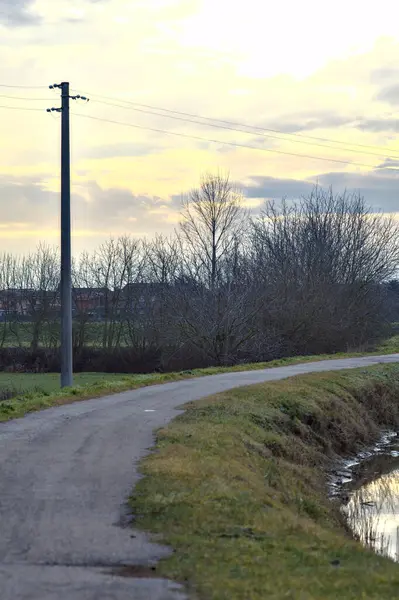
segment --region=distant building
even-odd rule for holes
[[[34,299],[35,290],[29,289],[10,288],[5,290],[0,290],[0,308],[4,314],[8,314],[27,315],[31,312]]]
[[[84,288],[73,288],[72,292],[73,306],[76,312],[85,313],[100,313],[104,311],[108,300],[110,300],[112,293],[108,288],[96,288],[86,287]]]
[[[58,295],[56,290],[39,290],[19,288],[15,289],[0,290],[0,309],[4,314],[17,315],[21,317],[28,317],[40,311],[47,312],[53,312],[58,310],[60,305]]]
[[[144,316],[158,307],[161,302],[163,292],[164,292],[167,286],[166,284],[158,283],[146,283],[137,282],[127,284],[121,291],[119,298],[119,308],[121,313],[134,313],[138,315]]]

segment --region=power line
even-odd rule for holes
[[[24,107],[20,107],[5,105],[0,105],[0,109],[20,110],[23,111],[36,111],[45,112],[46,110],[45,108],[41,109],[42,108]]]
[[[44,101],[48,102],[52,100],[53,99],[47,98],[39,98],[25,97],[10,95],[0,94],[0,97],[3,98],[18,100],[35,101]]]
[[[372,145],[351,143],[347,143],[329,138],[320,137],[307,135],[296,132],[284,132],[280,130],[251,125],[239,122],[215,118],[208,117],[186,112],[173,110],[153,105],[139,103],[128,100],[116,98],[90,93],[90,97],[125,103],[134,106],[151,109],[158,110],[165,112],[192,118],[218,122],[233,126],[245,127],[259,132],[260,131],[275,133],[289,136],[300,137],[306,139],[321,141],[348,146],[363,148],[378,149],[395,153],[399,153],[399,150],[376,145]]]
[[[94,120],[116,124],[163,134],[232,146],[251,149],[265,152],[310,159],[364,167],[374,168],[374,165],[311,155],[306,155],[274,149],[261,148],[251,145],[219,140],[154,128],[142,126],[135,124],[122,122],[78,113],[73,113],[77,116]],[[263,131],[270,131],[278,133],[283,133],[278,130],[274,130],[218,119],[213,119],[179,111],[175,111],[154,106],[136,103],[125,100],[120,100],[94,94],[98,98],[104,98],[118,102],[124,102],[135,107],[140,106],[152,109],[159,110],[176,115],[182,115],[196,119],[215,121],[241,126],[251,129]],[[179,120],[245,133],[251,133],[243,130],[210,123],[202,123],[195,120],[157,113],[132,107],[133,110],[144,113],[159,116],[165,116]],[[41,111],[46,109],[26,107],[18,107],[6,105],[0,105],[0,108],[13,110],[34,111]],[[46,86],[8,86],[0,83],[0,87],[9,87],[29,89],[42,89]],[[0,97],[10,98],[24,100],[40,100],[31,98],[10,96],[0,94]],[[335,140],[330,140],[327,138],[318,138],[310,136],[300,136],[309,139],[318,139],[328,141],[335,143],[342,143]],[[97,102],[121,108],[132,108],[128,107],[97,100]],[[299,141],[262,134],[263,136],[286,141]],[[392,158],[388,155],[362,152],[374,156]],[[354,146],[374,148],[378,148],[378,146],[370,146],[358,144],[350,144]],[[319,146],[334,149],[333,147],[319,144],[314,144]],[[354,152],[356,151],[337,147],[336,149],[346,150]],[[294,136],[302,134],[289,133],[285,134]]]
[[[156,116],[163,116],[174,119],[218,128],[245,133],[252,133],[235,127],[244,127],[252,130],[259,135],[273,139],[278,139],[284,141],[289,141],[322,147],[352,152],[356,152],[368,155],[386,158],[391,158],[391,156],[386,154],[362,151],[357,151],[348,147],[379,149],[393,153],[399,153],[399,151],[392,148],[374,145],[358,144],[354,143],[350,144],[334,139],[306,135],[296,132],[286,132],[276,129],[266,128],[228,120],[212,118],[182,111],[177,111],[157,106],[138,103],[128,100],[114,98],[97,94],[90,94],[95,97],[127,104],[130,106],[123,106],[99,100],[97,102],[120,108],[128,108],[146,114],[152,114]],[[261,132],[269,132],[289,136],[300,137],[305,139],[321,141],[337,144],[341,144],[341,147],[328,146],[324,144],[314,143],[281,137],[268,135]],[[21,89],[48,89],[47,86],[27,86],[0,84],[0,88]],[[48,101],[48,98],[35,98],[11,96],[0,94],[0,97],[19,100],[38,101]],[[3,106],[1,108],[27,110],[42,110],[20,107]],[[165,115],[151,111],[153,110],[164,111]],[[204,123],[201,121],[213,121],[214,123]],[[224,123],[226,126],[219,125],[215,123]],[[148,110],[143,110],[136,107],[141,107]],[[339,161],[351,164],[349,161]],[[182,117],[172,116],[173,115],[182,115]]]
[[[84,115],[80,113],[71,113],[75,116],[103,122],[111,123],[143,130],[170,135],[203,141],[220,144],[272,153],[310,159],[337,163],[371,168],[375,168],[375,165],[361,163],[336,159],[305,155],[278,150],[261,148],[250,145],[218,140],[187,134],[154,128],[139,125],[135,124],[106,119],[89,115]]]
[[[46,86],[28,86],[0,84],[1,89],[2,88],[17,89],[48,89],[48,87]]]
[[[170,114],[163,114],[149,110],[137,108],[130,106],[125,106],[105,101],[98,100],[94,100],[94,102],[110,106],[131,110],[138,112],[172,119],[221,129],[249,134],[254,134],[254,132],[247,131],[226,125],[221,125],[214,123],[208,123],[185,117],[181,117]],[[261,132],[257,132],[257,135],[267,138],[276,139],[292,143],[296,143],[337,150],[341,150],[354,153],[361,154],[383,158],[391,158],[391,155],[347,148],[338,146],[336,147],[329,145],[295,139],[289,139],[279,136],[272,135]]]
[[[254,130],[256,132],[268,132],[297,137],[313,140],[326,142],[359,148],[379,149],[393,153],[399,153],[399,150],[388,147],[355,143],[346,143],[335,139],[302,134],[298,132],[286,132],[276,129],[267,128],[229,120],[208,117],[182,111],[178,111],[153,105],[138,103],[128,100],[122,99],[96,94],[91,94],[92,97],[104,99],[124,103],[132,106],[145,108],[153,110],[160,110],[166,113],[197,119],[201,119],[207,121],[212,121],[225,124],[231,126],[243,127]],[[16,85],[0,84],[0,88],[17,89],[48,89],[48,86],[32,86]],[[370,153],[362,152],[362,153],[371,155],[389,157],[388,155]],[[40,100],[35,98],[19,98],[9,96],[10,98],[32,100]],[[353,151],[348,148],[336,148]],[[0,95],[0,97],[9,97],[4,95]],[[122,109],[128,107],[118,106]],[[320,146],[324,148],[329,146]],[[319,146],[321,144],[313,144]],[[217,125],[210,125],[215,127]],[[42,100],[48,100],[47,98]],[[281,139],[286,140],[286,138]]]

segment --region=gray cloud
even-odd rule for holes
[[[38,15],[33,14],[30,9],[34,2],[34,0],[1,0],[0,13],[0,24],[2,24],[11,27],[19,27],[39,24],[41,20]]]
[[[96,182],[92,181],[85,184],[84,188],[89,200],[75,203],[75,218],[77,225],[81,228],[103,229],[108,228],[132,229],[142,232],[149,230],[155,232],[156,228],[164,225],[162,216],[150,212],[158,209],[168,203],[160,197],[147,195],[135,195],[130,190],[113,188],[103,189]]]
[[[128,189],[104,189],[92,180],[75,189],[72,195],[72,215],[74,229],[98,232],[100,236],[105,232],[135,233],[140,234],[147,233],[151,234],[162,230],[171,229],[172,225],[166,221],[165,205],[173,211],[173,204],[157,196],[143,195],[135,195]],[[3,207],[0,229],[0,239],[2,226],[14,227],[22,229],[43,229],[59,226],[59,193],[46,190],[44,179],[31,177],[19,178],[0,176],[0,203]]]
[[[344,126],[353,123],[354,117],[347,116],[329,112],[321,112],[318,114],[300,113],[292,115],[287,115],[280,117],[280,119],[274,120],[273,123],[267,122],[261,123],[259,127],[266,127],[286,133],[294,133],[323,128],[328,128]]]
[[[171,212],[177,213],[180,207],[181,197],[177,195],[168,200],[147,194],[135,195],[129,189],[102,188],[93,180],[75,188],[72,197],[72,212],[73,230],[82,234],[74,239],[75,252],[85,249],[93,249],[110,235],[130,234],[138,236],[171,233],[176,225],[166,219]],[[59,192],[47,191],[44,177],[14,178],[10,176],[0,176],[0,204],[3,208],[0,229],[0,251],[24,252],[33,248],[46,230],[59,231]],[[241,186],[247,198],[287,198],[292,201],[303,195],[308,195],[316,182],[325,187],[332,185],[334,192],[346,190],[360,192],[374,209],[389,212],[399,212],[399,160],[387,159],[373,173],[322,173],[308,181],[254,175],[246,186]],[[13,238],[2,236],[2,232],[8,233],[13,231]],[[50,238],[52,243],[58,243],[58,236]],[[33,232],[37,231],[37,235],[25,234],[26,231]],[[254,209],[254,215],[260,209]]]
[[[43,22],[42,18],[31,10],[35,0],[0,0],[0,25],[2,24],[9,27],[22,27],[26,26],[39,25]],[[86,0],[86,2],[94,4],[95,3],[105,2],[108,0]],[[65,21],[76,22],[76,19],[65,19]]]
[[[53,192],[46,190],[40,178],[31,177],[17,178],[6,176],[0,176],[0,204],[8,208],[2,211],[2,223],[23,223],[28,225],[32,223],[42,224],[48,220],[48,215],[52,213],[57,203],[57,195]]]
[[[362,119],[353,124],[358,129],[377,133],[382,132],[399,132],[399,119],[391,118],[386,119]]]
[[[399,212],[399,169],[391,168],[397,166],[395,161],[386,162],[380,165],[379,169],[373,172],[364,174],[343,172],[323,173],[307,181],[258,176],[251,177],[253,184],[244,186],[245,195],[250,198],[269,198],[280,199],[284,197],[295,199],[308,194],[316,182],[324,187],[332,186],[334,192],[341,192],[345,190],[359,192],[373,209],[385,212]]]
[[[399,159],[386,158],[377,168],[376,166],[376,171],[379,173],[385,173],[390,175],[394,175],[397,171],[399,174]]]
[[[399,166],[399,159],[387,158],[379,165],[378,169],[379,168],[387,166]]]
[[[376,95],[375,99],[386,102],[392,105],[399,105],[399,84],[396,83],[385,87]]]
[[[262,127],[268,127],[284,133],[299,133],[319,129],[331,129],[341,127],[352,127],[364,131],[377,132],[395,132],[399,131],[399,119],[393,118],[369,119],[353,115],[337,115],[333,113],[322,113],[313,117],[299,114],[297,115],[289,115],[282,117],[278,120],[260,125]]]
[[[382,132],[399,132],[399,119],[395,118],[384,118],[370,119],[354,116],[337,115],[332,113],[322,113],[313,117],[299,114],[297,115],[288,115],[270,123],[266,123],[260,126],[273,128],[284,133],[297,133],[319,129],[329,129],[346,126],[355,128],[364,131],[368,131],[377,133]],[[397,101],[399,102],[399,95]]]
[[[388,81],[394,81],[398,79],[399,73],[399,69],[395,67],[382,67],[373,70],[370,75],[370,82],[378,84],[384,83],[384,84]]]
[[[388,171],[362,174],[350,173],[327,173],[320,176],[318,179],[321,185],[332,185],[336,191],[342,191],[346,189],[349,191],[357,191],[364,197],[366,202],[376,210],[380,210],[384,212],[399,212],[399,173],[396,169]]]
[[[267,176],[252,176],[251,180],[253,184],[245,186],[241,186],[247,198],[273,198],[292,197],[297,198],[310,192],[314,184],[310,182],[291,179],[276,178]]]

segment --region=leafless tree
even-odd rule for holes
[[[242,205],[243,196],[231,182],[228,175],[224,176],[220,174],[215,175],[207,173],[202,177],[200,187],[192,190],[182,201],[182,219],[180,227],[183,250],[189,259],[196,261],[204,276],[204,283],[211,288],[215,288],[220,272],[221,262],[229,253],[244,228],[247,217],[247,213]]]
[[[255,323],[256,303],[250,289],[241,285],[239,280],[242,255],[241,241],[248,219],[248,212],[243,208],[243,196],[230,181],[229,176],[208,174],[203,175],[199,188],[191,191],[188,197],[183,199],[182,216],[178,238],[181,259],[179,276],[176,280],[172,296],[175,308],[173,316],[179,338],[182,344],[194,346],[211,362],[222,364],[234,361],[240,350],[253,337],[256,330]]]
[[[146,277],[148,281],[164,284],[169,284],[174,281],[179,270],[179,266],[181,259],[179,255],[179,245],[176,237],[166,237],[162,235],[156,235],[154,239],[150,241],[146,240],[144,243],[144,247],[146,255]]]
[[[7,340],[14,339],[18,342],[18,315],[16,303],[16,289],[19,282],[19,271],[20,261],[19,257],[14,256],[8,253],[4,253],[0,258],[0,305],[1,311],[0,346],[3,347],[7,342]]]
[[[144,267],[143,262],[142,243],[138,240],[124,236],[117,239],[112,239],[102,244],[97,252],[91,257],[89,262],[92,281],[97,289],[102,289],[104,293],[104,307],[102,323],[102,346],[110,350],[114,347],[120,345],[123,334],[123,320],[129,320],[132,313],[132,307],[131,286],[140,279]]]
[[[399,256],[398,226],[391,217],[373,213],[358,194],[333,194],[332,189],[324,190],[316,186],[310,195],[294,203],[268,203],[259,219],[253,222],[252,231],[254,276],[271,289],[280,300],[280,315],[275,317],[283,337],[291,342],[292,348],[331,351],[339,347],[359,345],[372,337],[373,327],[377,333],[380,314],[380,287],[382,282],[393,274],[397,268]]]
[[[373,212],[358,193],[334,193],[316,186],[310,195],[295,201],[268,202],[259,217],[250,219],[241,198],[228,176],[205,174],[200,183],[183,201],[181,223],[173,237],[157,236],[148,242],[125,236],[105,242],[93,253],[84,253],[73,264],[74,331],[75,351],[93,345],[105,357],[126,355],[129,363],[137,359],[146,368],[146,360],[162,369],[179,368],[183,365],[226,364],[255,360],[260,361],[294,354],[330,352],[365,347],[380,336],[387,318],[386,297],[389,290],[391,305],[395,286],[391,280],[397,275],[399,259],[398,223],[391,217]],[[33,353],[42,345],[54,348],[59,345],[59,259],[57,250],[42,246],[27,257],[0,256],[0,348],[9,344],[23,346],[28,338]]]
[[[41,244],[34,253],[30,254],[23,258],[19,266],[20,288],[23,292],[19,308],[22,315],[28,320],[21,320],[21,327],[31,338],[30,347],[33,352],[37,351],[41,338],[45,345],[52,346],[57,345],[58,334],[56,322],[57,316],[57,302],[59,282],[59,263],[58,250]]]

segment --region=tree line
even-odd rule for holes
[[[186,369],[209,365],[227,365],[251,361],[264,361],[285,356],[326,353],[371,348],[386,332],[388,322],[399,318],[399,285],[396,279],[399,260],[398,222],[391,216],[373,212],[358,193],[338,193],[316,186],[308,196],[292,201],[266,202],[258,215],[253,217],[244,207],[243,196],[227,175],[204,174],[199,186],[182,199],[181,220],[173,236],[158,235],[152,240],[124,236],[104,242],[95,252],[82,254],[73,264],[75,368],[79,370],[140,371]],[[59,258],[57,249],[40,246],[35,253],[20,258],[6,253],[0,259],[0,367],[15,368],[59,369]]]

